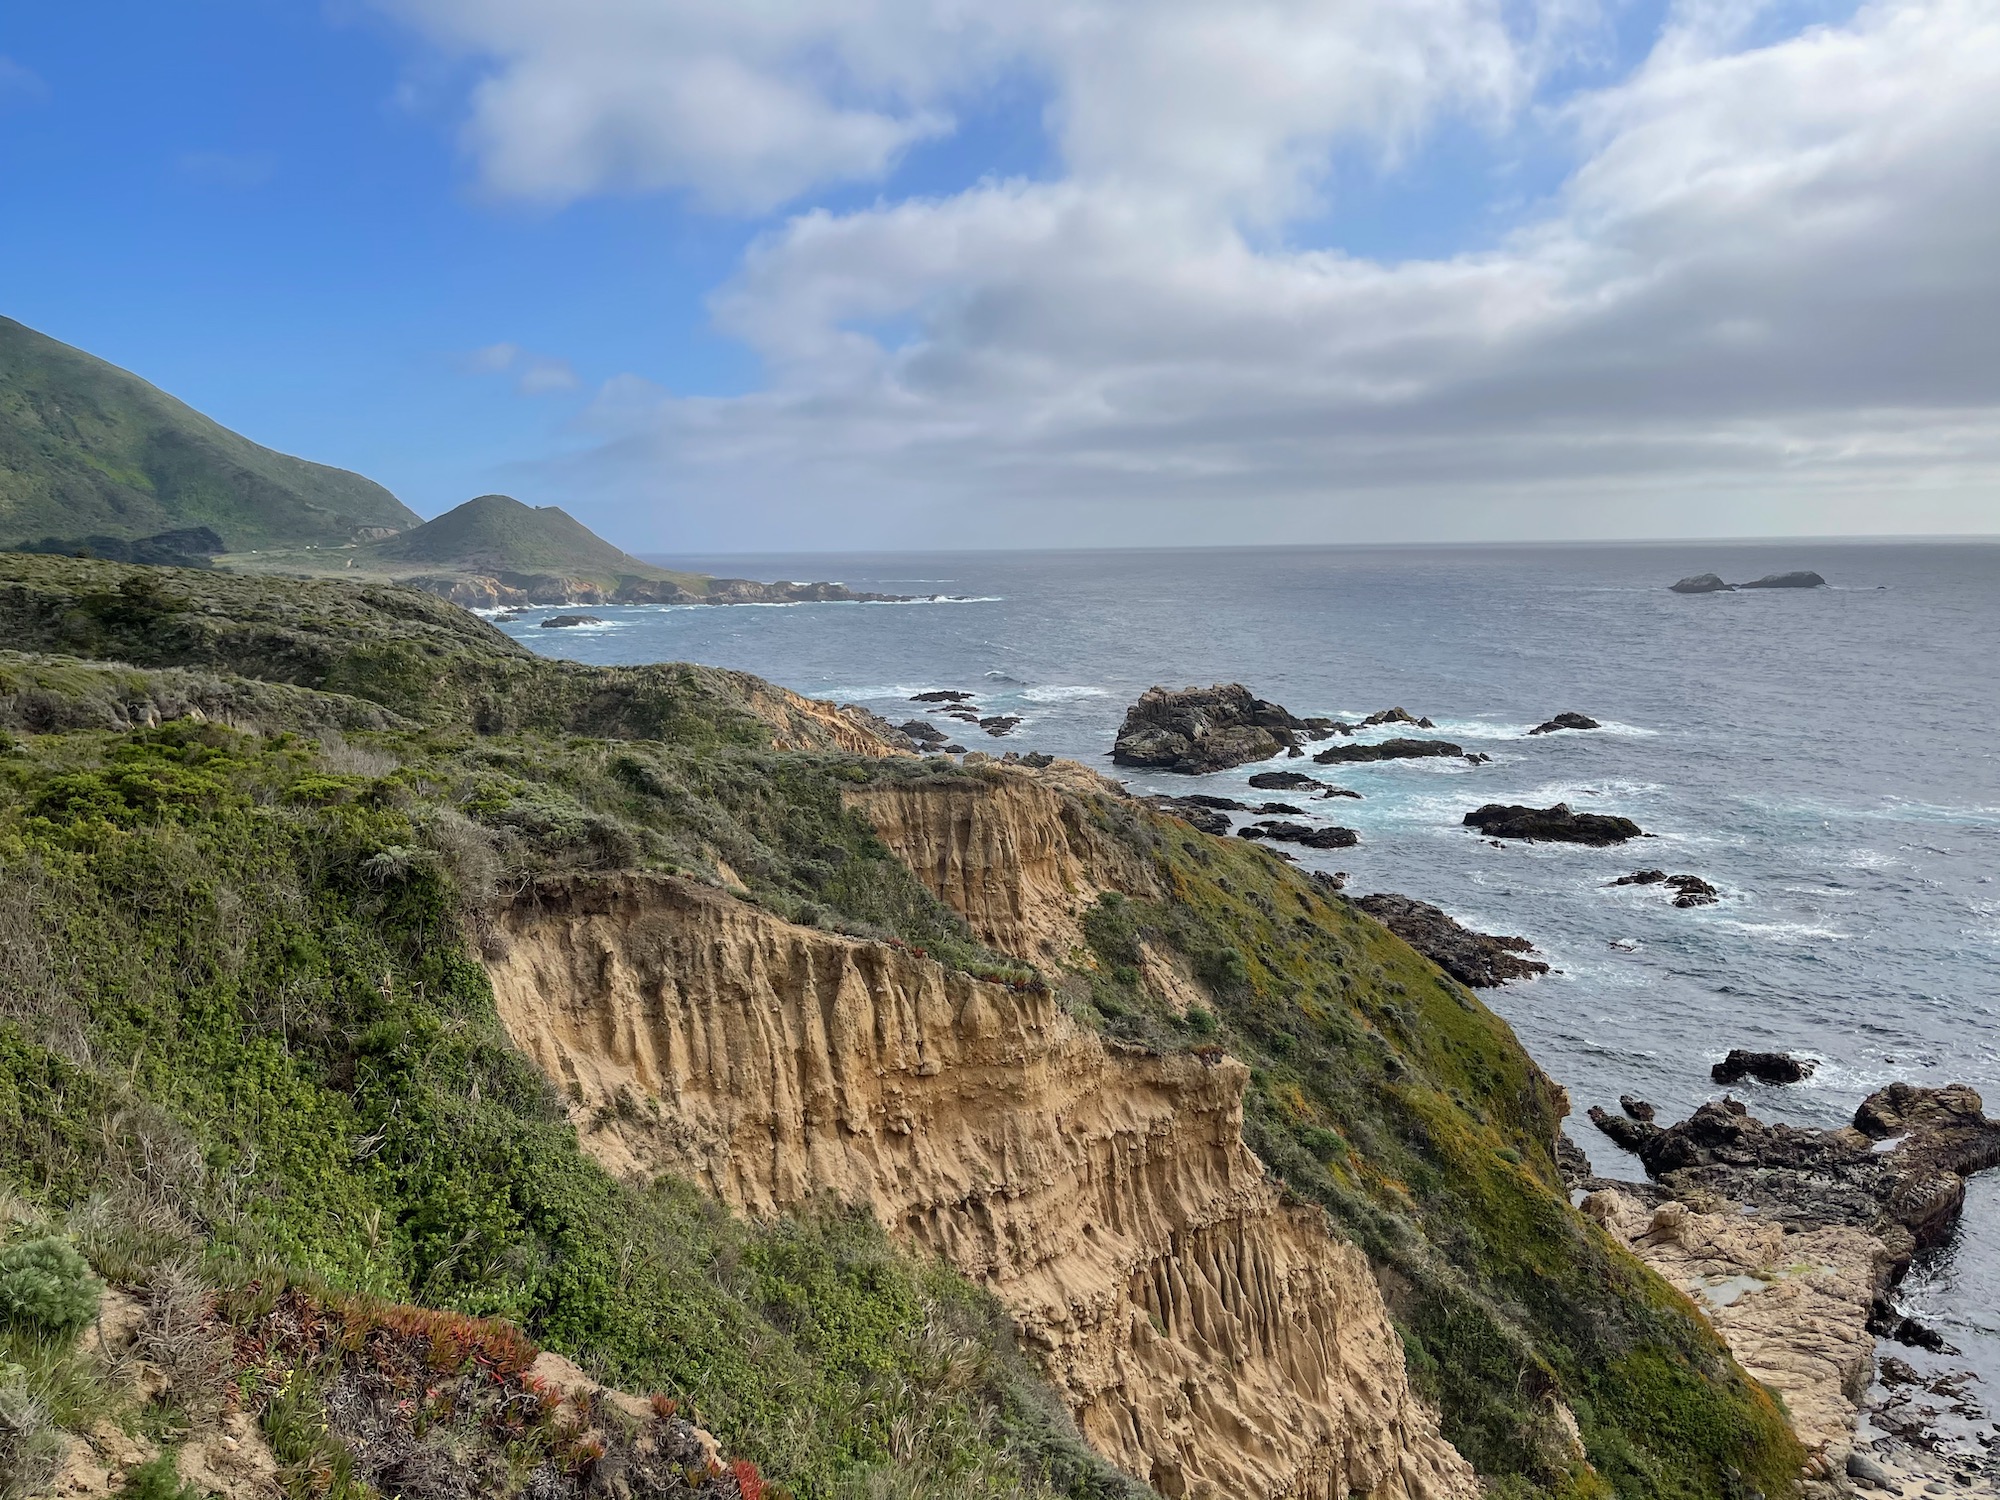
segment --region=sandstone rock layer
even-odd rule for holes
[[[1362,1255],[1330,1238],[1318,1213],[1285,1207],[1239,1135],[1245,1070],[1235,1061],[1123,1051],[1072,1025],[1049,994],[981,982],[903,950],[795,926],[711,890],[666,878],[544,884],[511,908],[488,962],[501,1015],[514,1037],[566,1094],[589,1147],[616,1171],[674,1170],[704,1183],[733,1206],[758,1214],[799,1206],[824,1193],[867,1204],[907,1245],[942,1256],[998,1293],[1098,1450],[1170,1497],[1289,1500],[1473,1500],[1479,1486],[1406,1382],[1402,1349]],[[1052,843],[1029,848],[1027,888],[987,910],[1033,937],[1041,882],[1089,874]],[[880,812],[932,830],[958,827],[944,814],[886,804]]]

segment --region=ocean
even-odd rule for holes
[[[1197,779],[1114,768],[1108,754],[1125,709],[1147,686],[1237,682],[1299,714],[1358,718],[1395,705],[1434,720],[1439,734],[1493,758],[1313,768],[1364,798],[1299,804],[1359,831],[1359,847],[1300,856],[1305,864],[1348,871],[1350,892],[1397,891],[1435,903],[1478,930],[1530,936],[1557,973],[1482,993],[1574,1100],[1570,1132],[1605,1176],[1644,1175],[1581,1115],[1635,1093],[1675,1120],[1720,1092],[1707,1071],[1731,1046],[1788,1050],[1820,1060],[1806,1084],[1733,1089],[1761,1118],[1824,1126],[1843,1124],[1866,1093],[1894,1080],[1969,1083],[2000,1104],[2000,543],[1790,543],[1544,547],[1308,548],[685,558],[673,565],[739,577],[840,580],[859,590],[946,597],[925,603],[591,608],[603,625],[546,631],[540,609],[502,628],[537,651],[605,664],[683,659],[748,670],[811,696],[860,703],[901,724],[927,689],[969,690],[981,711],[1022,717],[1006,739],[937,718],[968,750],[1042,750],[1083,760],[1143,792],[1209,791],[1262,802],[1244,783],[1260,765]],[[1914,1268],[1900,1301],[1963,1352],[1928,1364],[1980,1372],[1988,1408],[2000,1404],[2000,1170],[1974,1179],[1959,1236]],[[1626,814],[1657,837],[1617,849],[1490,844],[1460,825],[1466,810],[1496,800]],[[1666,585],[1707,570],[1736,582],[1794,568],[1820,571],[1830,587],[1681,597]],[[1642,866],[1703,876],[1724,892],[1716,906],[1676,910],[1662,888],[1607,885]],[[1563,710],[1591,715],[1603,729],[1527,738],[1527,729]]]

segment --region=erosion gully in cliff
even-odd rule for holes
[[[1169,1497],[1471,1500],[1479,1485],[1407,1382],[1401,1345],[1363,1255],[1329,1236],[1319,1211],[1286,1206],[1241,1137],[1246,1068],[1218,1053],[1161,1055],[1121,1046],[1075,1025],[1046,990],[988,983],[901,948],[797,926],[712,889],[667,877],[629,876],[536,885],[510,907],[487,961],[507,1028],[567,1096],[588,1147],[615,1171],[687,1175],[746,1212],[777,1213],[826,1194],[869,1205],[895,1235],[989,1285],[1003,1301],[1098,1450]],[[1079,941],[1076,913],[1103,889],[1151,876],[1090,834],[1049,788],[1020,777],[955,792],[888,787],[854,794],[890,844],[995,946],[1031,957],[1065,952]]]

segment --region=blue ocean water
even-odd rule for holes
[[[592,609],[604,626],[543,631],[540,610],[503,628],[537,650],[603,663],[683,659],[745,669],[811,695],[861,703],[900,723],[918,712],[913,693],[953,687],[1025,722],[1004,741],[938,718],[968,749],[1054,751],[1119,775],[1138,791],[1212,791],[1248,799],[1248,768],[1205,778],[1119,772],[1107,756],[1126,705],[1148,686],[1238,681],[1298,714],[1348,718],[1399,705],[1493,762],[1423,761],[1326,769],[1365,799],[1301,804],[1359,831],[1361,846],[1302,858],[1349,872],[1351,891],[1400,891],[1438,904],[1476,928],[1530,936],[1559,973],[1485,995],[1577,1105],[1570,1132],[1607,1175],[1639,1176],[1636,1165],[1580,1119],[1583,1108],[1634,1092],[1676,1119],[1716,1092],[1707,1070],[1731,1045],[1793,1050],[1822,1060],[1806,1085],[1736,1089],[1763,1118],[1837,1125],[1869,1091],[1893,1080],[1970,1082],[2000,1109],[2000,543],[1584,546],[675,558],[676,565],[743,577],[840,580],[858,589],[953,597],[925,604]],[[2000,1172],[1976,1180],[1959,1240],[1918,1266],[1903,1291],[1904,1306],[1942,1329],[2000,1396]],[[1657,838],[1609,851],[1550,845],[1494,847],[1459,825],[1465,810],[1493,800],[1628,814]],[[1831,587],[1687,597],[1667,591],[1673,579],[1713,569],[1734,582],[1800,567],[1820,571]],[[1609,888],[1610,879],[1646,866],[1703,875],[1725,892],[1718,906],[1677,911],[1659,887]],[[1600,719],[1603,730],[1525,738],[1527,728],[1564,709]]]

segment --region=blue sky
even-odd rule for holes
[[[635,547],[1016,543],[1025,516],[1052,542],[1183,541],[1995,529],[1995,391],[1949,330],[1993,307],[1993,182],[2000,52],[1986,7],[1933,0],[1850,7],[1569,0],[1258,0],[1220,42],[1197,11],[1077,0],[975,36],[925,0],[768,6],[756,29],[707,0],[388,0],[11,7],[0,30],[0,311],[136,371],[262,443],[370,473],[428,515],[493,487],[565,506]],[[1886,256],[1925,275],[1865,276]]]

